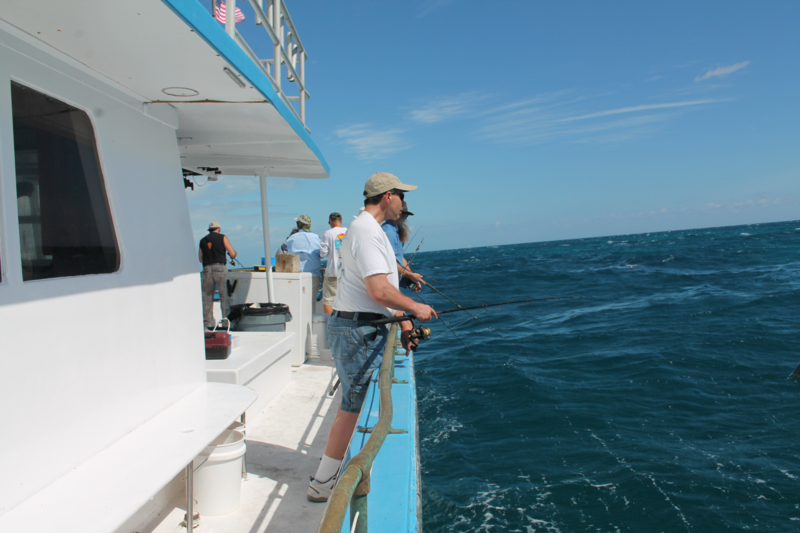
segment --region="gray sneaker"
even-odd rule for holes
[[[307,491],[307,499],[313,502],[327,502],[337,482],[337,476],[333,477],[326,482],[319,482],[312,476],[310,479],[309,487]]]

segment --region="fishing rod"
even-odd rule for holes
[[[411,257],[411,259],[407,261],[406,265],[404,268],[405,271],[409,268],[421,246],[427,236],[426,234],[421,240],[418,245]]]
[[[453,309],[445,310],[436,312],[437,316],[444,314],[462,311],[467,311],[491,307],[538,301],[544,301],[570,299],[580,299],[583,297],[577,296],[571,297],[558,297],[521,300],[466,307],[460,307]],[[370,325],[379,325],[400,322],[408,320],[415,320],[416,318],[413,314],[386,318],[377,320],[370,322]]]
[[[419,227],[412,236],[403,248],[405,252],[405,249],[414,239],[418,233],[420,231],[421,227]]]

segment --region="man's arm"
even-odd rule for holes
[[[200,264],[201,263],[203,263],[203,256],[202,249],[198,249],[198,255]]]
[[[388,281],[387,274],[375,274],[364,279],[369,296],[381,305],[406,312],[413,315],[421,322],[425,322],[437,316],[433,308],[425,304],[419,303],[404,295]]]
[[[404,277],[409,279],[414,285],[412,288],[413,291],[418,292],[421,290],[422,279],[422,275],[418,273],[413,272],[409,269],[407,261],[403,257],[403,264],[398,263],[398,270],[400,277]]]
[[[323,235],[323,238],[321,239],[319,253],[320,258],[324,258],[328,256],[329,245],[327,235]]]
[[[223,242],[226,250],[232,259],[235,259],[237,253],[230,243],[229,239],[225,236],[224,235]]]

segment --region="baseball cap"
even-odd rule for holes
[[[221,227],[220,226],[219,222],[215,221],[212,221],[209,225],[209,230],[217,229]]]
[[[337,212],[330,213],[329,220],[342,220],[342,216],[341,214]]]
[[[415,190],[419,187],[402,183],[395,175],[383,172],[377,172],[370,177],[367,181],[364,188],[364,198],[370,198],[394,189],[407,192]]]
[[[415,214],[409,211],[408,210],[407,205],[405,201],[403,201],[401,214],[405,214],[408,216],[412,216]]]

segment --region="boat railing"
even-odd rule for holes
[[[256,25],[263,27],[273,43],[273,59],[260,59],[236,28],[235,15],[237,0],[226,0],[226,13],[233,15],[225,17],[225,30],[269,79],[278,95],[305,127],[305,103],[310,97],[305,85],[305,68],[307,54],[286,6],[284,0],[247,0],[255,12]],[[288,82],[296,84],[298,95],[290,97],[282,87],[282,79],[284,72]],[[213,12],[215,0],[211,0]],[[292,104],[297,101],[297,106]]]
[[[359,453],[349,460],[333,491],[317,533],[340,533],[349,507],[353,526],[352,531],[359,533],[367,533],[367,496],[370,490],[370,475],[373,463],[379,452],[387,435],[392,431],[393,408],[391,391],[394,380],[394,373],[397,338],[397,325],[393,324],[389,332],[388,339],[378,377],[379,397],[379,418],[374,427],[370,429],[370,437]]]

